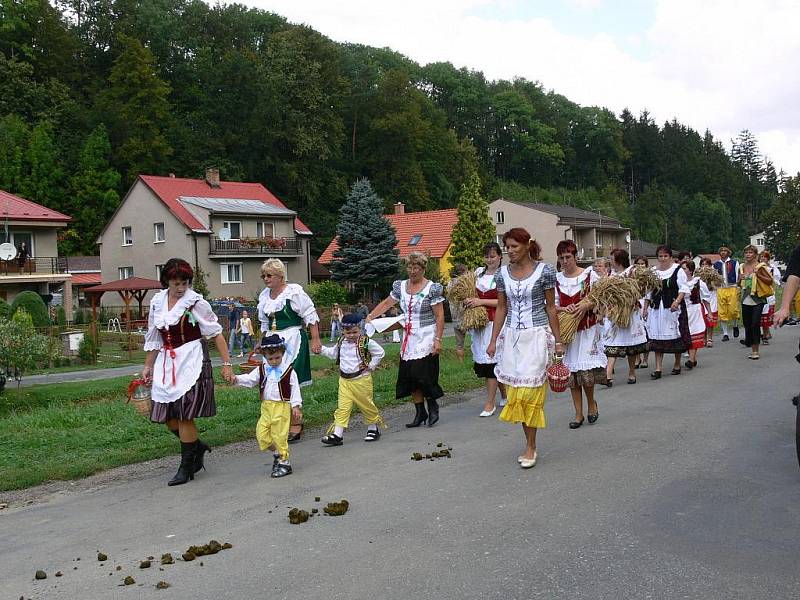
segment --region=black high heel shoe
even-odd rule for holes
[[[427,421],[428,427],[432,427],[438,422],[439,418],[439,407],[437,401],[434,399],[427,400],[428,412],[428,419]]]
[[[418,403],[414,403],[415,409],[415,416],[412,422],[406,424],[406,428],[411,428],[418,427],[426,422],[428,418],[428,415],[422,402]]]
[[[581,427],[584,421],[584,417],[583,419],[582,417],[580,421],[573,421],[569,423],[569,428],[572,429],[576,429]]]
[[[593,424],[598,420],[599,416],[599,410],[593,414],[588,414],[587,417],[589,424]]]
[[[651,379],[656,380],[661,378],[662,376],[662,372],[660,371],[652,371],[650,375]]]

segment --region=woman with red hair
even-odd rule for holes
[[[498,382],[506,385],[507,403],[498,418],[503,421],[521,424],[526,437],[526,450],[517,459],[522,468],[530,468],[536,465],[537,458],[536,437],[537,430],[546,426],[544,407],[546,395],[546,374],[551,346],[555,345],[555,352],[563,352],[554,298],[555,270],[540,259],[540,247],[524,228],[513,228],[502,236],[511,264],[501,267],[496,277],[498,301],[490,341],[486,351],[489,357],[495,357],[499,335],[504,335],[503,348],[498,357],[495,373]]]
[[[601,338],[602,332],[595,316],[591,309],[584,309],[578,305],[589,293],[592,287],[599,279],[594,269],[582,269],[576,262],[577,248],[573,240],[562,240],[558,245],[556,251],[562,270],[557,274],[556,291],[556,307],[557,312],[582,313],[577,333],[567,348],[563,363],[570,369],[569,384],[575,410],[575,420],[569,423],[570,430],[580,428],[584,421],[583,402],[583,394],[587,395],[587,419],[591,425],[598,420],[599,412],[594,396],[594,385],[606,383],[606,374],[607,358],[603,350]]]
[[[148,331],[145,337],[144,349],[147,353],[143,375],[144,380],[151,385],[151,421],[165,424],[172,433],[179,437],[181,445],[181,463],[176,475],[168,482],[169,486],[180,485],[194,479],[194,474],[203,468],[203,454],[211,449],[200,440],[194,420],[199,417],[210,417],[216,414],[213,373],[206,339],[212,339],[223,361],[223,378],[231,383],[233,376],[228,347],[217,318],[208,302],[190,287],[193,279],[193,270],[186,260],[172,258],[163,266],[160,279],[164,289],[152,297],[148,319]]]

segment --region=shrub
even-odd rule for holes
[[[343,286],[336,282],[329,280],[325,281],[312,283],[306,286],[306,291],[316,305],[322,307],[331,306],[335,303],[343,304],[347,303],[348,297],[348,292]]]
[[[78,310],[74,312],[73,324],[78,325],[83,324],[85,323],[84,312],[83,310]]]
[[[56,317],[57,325],[62,328],[66,326],[67,324],[66,312],[62,304],[57,309],[56,313]]]
[[[11,307],[4,299],[0,298],[0,320],[10,318],[12,310]]]
[[[35,292],[26,290],[16,295],[11,305],[12,314],[16,312],[19,308],[24,308],[31,316],[35,327],[46,327],[50,325],[49,313],[47,307],[39,294]]]
[[[210,292],[205,281],[205,275],[204,271],[198,267],[194,272],[194,275],[192,283],[192,287],[194,291],[201,295],[205,298],[209,298]]]
[[[86,332],[79,345],[78,354],[79,358],[83,364],[92,364],[96,362],[99,349],[97,342],[90,332]]]
[[[37,334],[33,328],[31,316],[23,309],[19,309],[12,319],[0,321],[0,366],[4,371],[12,373],[16,372],[20,374],[35,367],[39,364],[46,363],[52,358],[49,340],[47,336]]]

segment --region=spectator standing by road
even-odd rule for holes
[[[239,325],[240,313],[235,303],[231,303],[229,306],[229,336],[228,345],[229,353],[233,355],[238,337],[239,337],[237,332]],[[241,351],[242,346],[240,341],[239,345]]]

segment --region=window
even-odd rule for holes
[[[161,223],[154,223],[154,243],[161,243],[165,241],[165,227],[163,222]]]
[[[274,223],[270,222],[257,222],[257,238],[275,238],[275,227]]]
[[[759,246],[764,246],[764,238],[758,238],[756,241],[756,245]]]
[[[409,246],[414,246],[418,245],[422,238],[422,234],[416,234],[411,237],[411,238],[408,243]]]
[[[0,229],[0,243],[11,243],[19,250],[22,244],[25,244],[27,251],[28,257],[34,257],[34,238],[32,232],[13,231],[9,231],[7,235],[4,229]]]
[[[122,227],[122,246],[129,246],[133,244],[132,228],[131,226]]]
[[[156,266],[155,264],[156,279],[160,281],[162,270],[164,265],[162,264],[157,264]]]
[[[221,284],[239,283],[243,283],[242,274],[242,263],[221,263]]]
[[[126,266],[124,267],[119,267],[118,270],[119,280],[130,278],[134,276],[134,271],[132,266]]]
[[[230,239],[235,240],[241,239],[241,222],[223,222],[223,227],[230,229]]]
[[[497,211],[496,214],[496,223],[499,224],[504,224],[504,212],[502,211]]]
[[[599,247],[603,247],[604,245],[604,236],[602,231],[596,231],[595,234],[596,242],[596,246]]]

